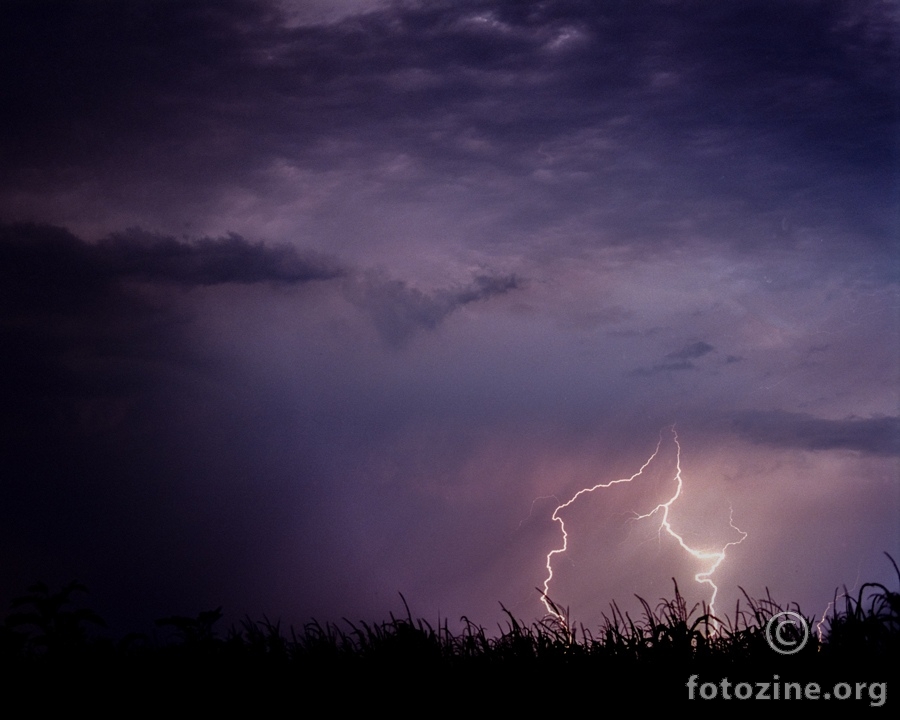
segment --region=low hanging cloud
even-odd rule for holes
[[[45,225],[0,225],[0,388],[0,426],[15,427],[26,424],[29,417],[39,424],[47,413],[80,414],[87,399],[118,397],[152,385],[161,367],[184,366],[190,356],[190,342],[185,330],[188,313],[176,297],[167,298],[167,289],[229,284],[294,285],[341,276],[343,270],[330,259],[303,257],[295,248],[254,243],[236,235],[187,241],[131,229],[90,244],[64,228]],[[137,290],[128,281],[137,280],[160,291],[150,296]]]
[[[876,456],[900,456],[900,417],[856,418],[852,417],[840,420],[828,420],[801,413],[773,410],[769,411],[749,411],[738,414],[732,423],[735,429],[754,443],[805,450],[848,450]]]
[[[470,283],[461,287],[439,290],[430,294],[421,291],[400,280],[387,280],[374,273],[370,273],[361,280],[348,287],[348,294],[352,302],[368,313],[382,338],[390,345],[398,348],[407,344],[417,333],[436,329],[445,318],[458,309],[471,303],[507,293],[522,287],[524,281],[513,275],[492,276],[481,275],[474,277]]]
[[[665,356],[667,359],[680,360],[689,360],[701,357],[713,351],[715,347],[703,341],[699,341],[685,346],[679,351],[670,353]]]
[[[99,265],[114,277],[130,277],[150,282],[170,283],[188,286],[205,286],[229,283],[242,284],[271,283],[294,284],[337,278],[345,273],[337,264],[326,258],[303,257],[290,245],[269,246],[261,242],[253,243],[234,233],[218,238],[202,238],[192,241],[181,241],[171,237],[153,234],[139,229],[131,229],[123,233],[115,233],[92,247],[92,252]]]
[[[677,351],[670,352],[664,356],[665,362],[659,363],[648,368],[644,367],[634,370],[631,374],[635,376],[649,376],[664,372],[681,371],[694,369],[695,365],[692,361],[713,352],[715,347],[704,341],[699,341],[689,344]]]
[[[297,284],[315,280],[333,279],[345,273],[333,260],[317,257],[303,257],[290,245],[269,246],[261,242],[253,243],[236,234],[213,239],[180,240],[134,228],[121,233],[114,233],[95,244],[87,243],[63,228],[33,225],[8,225],[0,227],[0,275],[18,286],[41,285],[45,281],[107,285],[119,279],[132,278],[154,283],[202,286],[230,283],[242,284],[269,283]]]
[[[226,283],[250,284],[265,282],[292,284],[331,279],[343,275],[343,271],[329,259],[301,257],[293,247],[287,245],[269,246],[261,242],[253,243],[234,233],[217,239],[204,238],[191,242],[180,241],[173,238],[149,233],[139,229],[132,229],[123,233],[114,234],[98,243],[94,250],[99,262],[115,275],[135,277],[143,280],[169,282],[184,285],[212,285]]]

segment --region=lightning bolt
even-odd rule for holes
[[[850,593],[855,592],[859,583],[860,571],[858,567],[856,579],[849,592],[844,585],[844,592],[839,596],[835,593],[835,600],[829,601],[820,619],[816,624],[816,631],[818,639],[821,644],[824,640],[824,625],[826,621],[828,613],[835,605],[837,601],[846,598],[851,597]]]
[[[676,541],[683,550],[696,559],[707,563],[706,568],[693,576],[697,583],[709,585],[712,589],[711,597],[708,605],[710,615],[715,616],[715,600],[719,589],[712,579],[712,575],[725,559],[727,548],[740,544],[748,535],[733,523],[733,511],[730,512],[729,526],[741,535],[740,539],[728,542],[718,550],[703,550],[692,547],[673,528],[670,522],[670,514],[673,504],[680,498],[683,487],[682,471],[680,462],[681,448],[674,424],[671,429],[676,449],[676,473],[673,479],[675,483],[675,490],[670,499],[657,505],[647,513],[635,516],[634,520],[647,519],[655,515],[661,515],[659,533],[661,537],[663,530]],[[566,502],[559,505],[552,514],[552,520],[559,523],[563,538],[562,547],[550,551],[546,558],[547,576],[543,584],[543,591],[541,599],[549,615],[567,626],[567,619],[551,601],[548,596],[550,584],[553,578],[553,556],[567,552],[568,536],[564,522],[559,513],[574,503],[580,496],[621,483],[629,483],[637,480],[658,455],[662,442],[662,434],[654,452],[634,475],[581,489]]]

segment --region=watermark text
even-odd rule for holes
[[[803,683],[782,681],[776,674],[771,681],[759,682],[742,682],[732,683],[726,677],[717,682],[701,682],[698,675],[691,675],[686,684],[689,699],[713,700],[717,699],[732,700],[868,700],[871,707],[882,707],[886,701],[886,682],[857,682],[853,683],[839,682],[829,689],[824,689],[816,682]]]

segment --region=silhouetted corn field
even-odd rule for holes
[[[115,641],[102,636],[103,622],[95,613],[77,606],[84,588],[76,582],[54,593],[41,583],[29,588],[0,627],[0,658],[23,677],[64,674],[74,667],[140,679],[161,671],[168,674],[170,684],[190,686],[198,668],[225,683],[276,678],[308,688],[318,678],[390,678],[398,683],[429,676],[435,682],[503,683],[515,679],[515,687],[531,686],[556,695],[562,687],[589,689],[636,693],[651,703],[661,692],[679,700],[689,674],[713,677],[779,677],[830,681],[862,678],[871,683],[892,671],[900,657],[900,594],[878,583],[866,583],[856,593],[840,592],[826,616],[804,615],[797,606],[779,606],[770,596],[760,600],[745,596],[729,617],[715,618],[702,606],[688,607],[675,584],[673,598],[653,604],[641,599],[642,613],[636,618],[612,605],[601,626],[593,629],[552,617],[526,624],[504,608],[506,620],[492,633],[464,618],[461,632],[413,618],[406,604],[406,615],[379,622],[308,623],[301,628],[283,628],[279,622],[247,619],[227,630],[218,630],[222,608],[199,613],[196,617],[169,617],[156,622],[171,631],[172,639],[161,643],[136,634]],[[773,651],[766,638],[766,623],[785,609],[803,616],[811,633],[802,651],[786,656]],[[553,604],[560,617],[568,615]]]

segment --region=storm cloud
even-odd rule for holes
[[[402,348],[417,332],[433,330],[451,313],[471,303],[507,293],[522,286],[522,281],[514,276],[492,276],[480,275],[464,286],[425,293],[415,288],[408,287],[404,281],[383,279],[378,273],[370,273],[348,289],[349,297],[369,314],[380,334],[389,345]]]
[[[680,351],[670,353],[666,355],[666,359],[683,360],[689,360],[701,357],[711,352],[715,349],[712,345],[703,341],[698,341],[685,346]]]
[[[0,227],[0,259],[7,287],[16,282],[8,296],[19,295],[25,292],[41,297],[54,287],[68,283],[81,283],[98,287],[126,278],[190,286],[229,283],[247,284],[264,282],[292,284],[338,277],[344,273],[333,261],[303,259],[293,246],[268,247],[261,242],[254,244],[235,234],[215,239],[180,240],[135,229],[113,234],[95,243],[87,243],[60,227],[27,225],[7,225]]]
[[[72,397],[83,393],[105,393],[118,384],[136,383],[147,371],[146,361],[185,353],[184,332],[191,312],[183,305],[158,293],[171,285],[184,288],[231,284],[293,285],[339,277],[343,272],[332,260],[304,260],[291,245],[273,248],[233,235],[227,238],[180,241],[134,229],[89,244],[65,229],[53,226],[5,225],[0,227],[0,333],[4,346],[4,385],[9,395],[21,398],[15,405],[19,412],[23,397],[34,391],[46,400],[49,394]],[[14,425],[15,412],[7,410],[7,420]],[[135,281],[145,284],[142,290],[128,284]]]
[[[320,173],[326,184],[344,183],[372,201],[399,193],[425,201],[439,184],[446,203],[469,203],[477,218],[490,207],[493,220],[472,238],[478,244],[502,227],[528,238],[541,229],[567,227],[568,241],[656,247],[697,237],[742,249],[822,247],[838,263],[851,257],[843,234],[851,235],[853,247],[875,251],[894,245],[898,216],[889,189],[897,155],[895,128],[898,48],[892,32],[897,18],[878,3],[824,8],[759,0],[742,6],[648,2],[640,13],[615,3],[592,7],[562,3],[526,7],[514,2],[477,2],[438,6],[396,5],[327,25],[286,26],[273,7],[246,0],[232,0],[215,7],[146,2],[128,8],[100,4],[88,14],[69,2],[6,3],[3,132],[9,144],[5,190],[27,208],[30,196],[77,178],[115,194],[135,192],[136,182],[170,221],[179,194],[208,196],[211,181],[220,193],[235,184],[261,197],[251,207],[289,202],[278,185],[285,172],[302,185]],[[747,223],[735,229],[727,219],[736,207],[747,212]],[[690,188],[714,178],[710,193],[697,197]],[[92,171],[98,166],[108,169],[106,181]]]
[[[900,456],[900,418],[896,417],[829,419],[817,418],[807,414],[782,411],[753,411],[740,414],[734,421],[735,429],[756,443],[808,451],[847,450],[878,456]]]
[[[252,243],[235,234],[216,239],[204,238],[189,242],[181,241],[136,230],[111,235],[92,248],[97,263],[115,276],[130,277],[153,282],[171,282],[183,285],[213,285],[223,283],[236,283],[247,284],[264,282],[294,284],[317,280],[326,280],[341,276],[345,272],[330,261],[302,259],[293,246],[266,247],[262,242]]]

